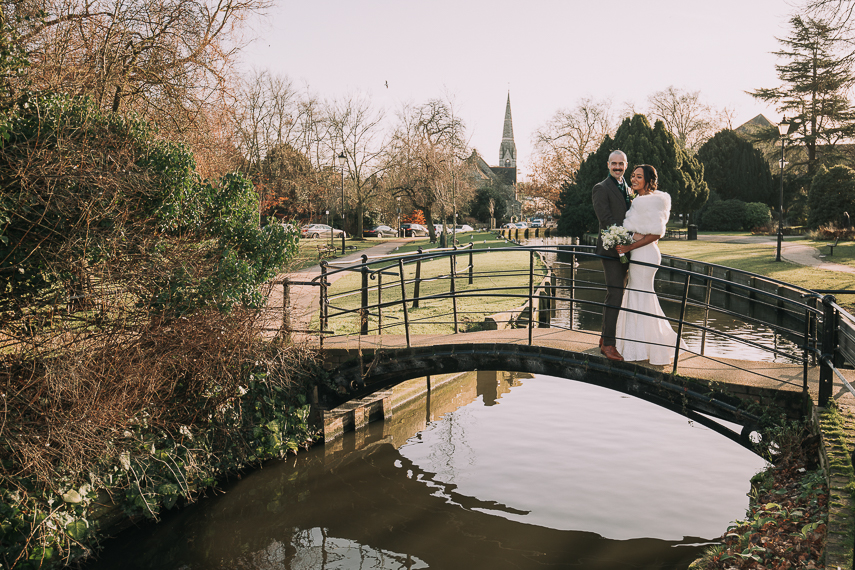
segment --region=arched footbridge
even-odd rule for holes
[[[830,296],[747,272],[664,255],[656,280],[656,289],[667,320],[690,350],[675,350],[671,366],[608,361],[598,350],[604,288],[600,260],[591,247],[575,245],[486,248],[470,245],[378,257],[363,256],[357,263],[322,263],[320,276],[304,283],[284,282],[287,307],[288,289],[299,285],[317,292],[311,309],[300,322],[286,318],[293,334],[325,351],[337,392],[326,400],[331,407],[350,401],[350,407],[361,411],[353,422],[358,425],[383,412],[382,398],[371,396],[412,378],[475,370],[500,370],[546,374],[594,384],[642,398],[701,422],[745,445],[763,409],[795,416],[805,413],[811,401],[821,406],[844,391],[855,392],[850,364],[855,363],[855,319]]]

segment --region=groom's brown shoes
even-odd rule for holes
[[[623,361],[623,358],[614,346],[609,346],[603,345],[600,349],[602,354],[606,356],[610,360],[619,361]]]

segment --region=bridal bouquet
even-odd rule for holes
[[[603,245],[606,250],[612,249],[619,245],[628,245],[633,243],[632,237],[632,233],[623,226],[613,225],[610,228],[603,230],[601,234]],[[628,263],[628,259],[624,253],[620,257],[620,261],[623,263]]]

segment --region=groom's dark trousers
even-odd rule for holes
[[[616,342],[616,325],[622,302],[628,268],[628,264],[624,264],[618,260],[604,259],[602,263],[604,271],[606,286],[605,306],[603,315],[602,337],[604,346],[614,346]]]
[[[603,246],[601,234],[596,243],[596,253],[607,258],[602,260],[606,286],[605,306],[603,314],[602,337],[604,346],[614,346],[616,325],[621,305],[626,280],[628,265],[620,262],[616,249],[606,250]],[[599,233],[613,225],[622,225],[627,211],[625,194],[613,177],[609,175],[607,179],[595,185],[592,191],[592,201],[599,223]]]

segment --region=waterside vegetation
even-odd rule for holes
[[[236,172],[211,181],[201,179],[187,147],[160,139],[156,129],[144,121],[101,112],[90,100],[56,95],[20,99],[3,118],[0,175],[5,187],[0,202],[0,266],[4,280],[0,308],[0,568],[48,568],[83,558],[97,547],[104,504],[113,504],[122,516],[156,518],[161,510],[191,499],[218,479],[238,469],[310,445],[316,436],[309,423],[311,393],[325,375],[312,354],[291,346],[259,342],[258,315],[266,300],[265,284],[284,267],[297,250],[297,235],[280,224],[258,227],[258,200],[251,183]]]

